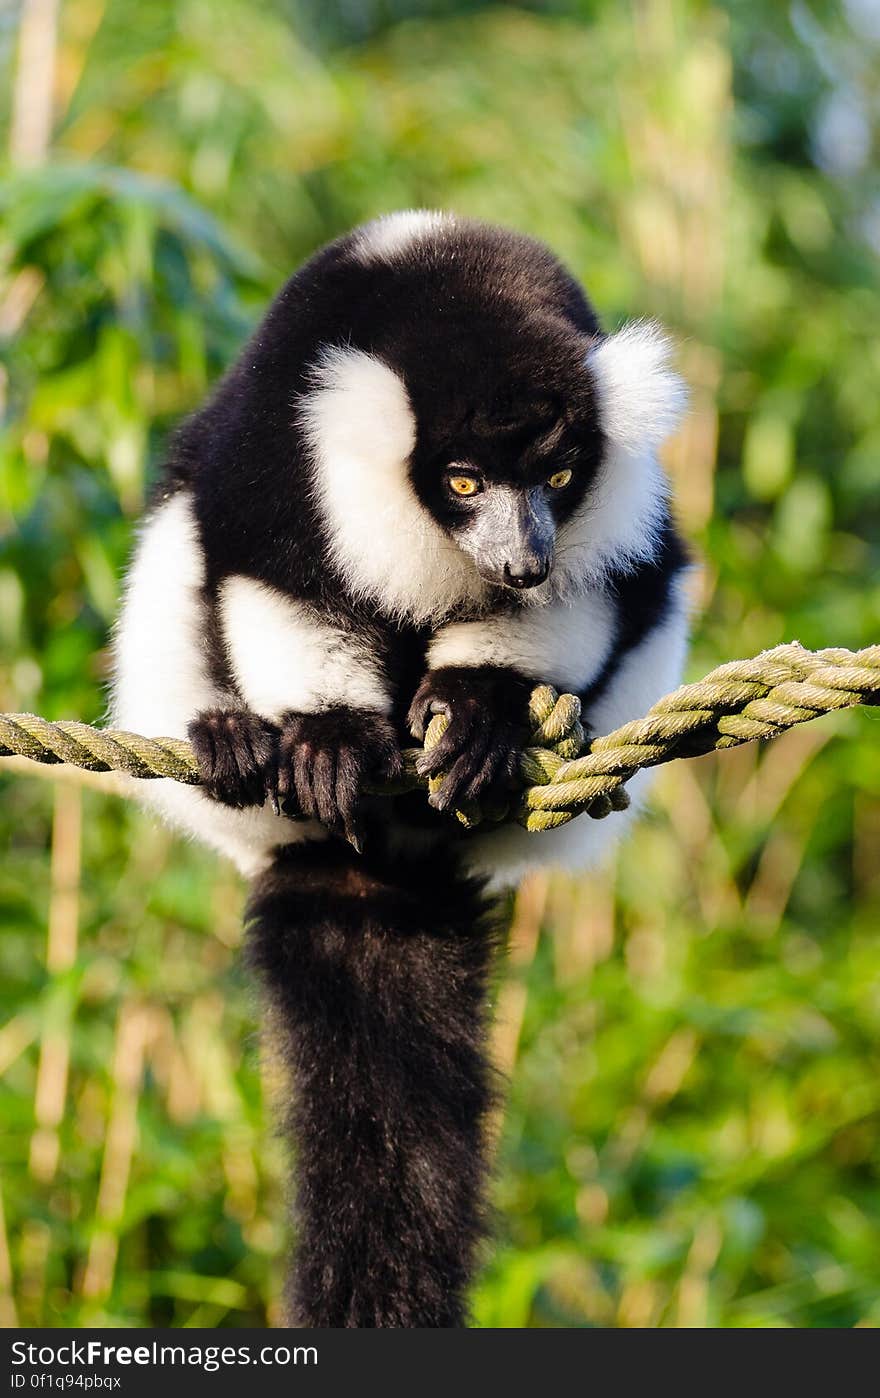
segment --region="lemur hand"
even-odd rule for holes
[[[277,805],[275,790],[279,729],[248,710],[216,710],[202,711],[188,726],[188,736],[195,753],[203,786],[210,796],[228,806],[239,808],[261,805],[269,797]]]
[[[379,713],[339,707],[312,714],[288,713],[283,717],[280,737],[277,788],[282,810],[313,818],[360,849],[362,837],[360,811],[363,783],[372,778],[393,780],[401,775],[403,768],[399,744],[392,723]]]
[[[451,809],[463,801],[475,800],[488,793],[504,795],[516,770],[517,758],[528,729],[528,706],[531,684],[516,671],[494,666],[466,667],[449,666],[430,671],[422,681],[409,710],[409,725],[414,736],[422,741],[431,714],[442,713],[449,717],[449,725],[437,745],[420,757],[417,766],[422,775],[431,777],[445,771],[446,777],[438,791],[428,799],[439,810]]]

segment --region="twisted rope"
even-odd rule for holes
[[[514,817],[530,831],[552,829],[583,813],[599,819],[629,804],[625,783],[641,768],[775,736],[789,728],[839,708],[880,704],[880,645],[853,652],[839,648],[810,652],[794,642],[717,668],[699,682],[681,687],[657,702],[646,715],[586,744],[578,698],[541,685],[532,692],[530,707],[531,736],[519,759],[522,788],[509,805],[491,809],[472,806],[456,813],[465,826]],[[199,772],[190,744],[182,739],[152,738],[115,730],[101,730],[76,721],[51,722],[30,714],[1,714],[0,719],[0,757],[18,755],[40,763],[66,763],[90,771],[120,771],[139,779],[166,778],[198,786]],[[405,779],[394,787],[395,793],[425,784],[414,769],[418,750],[405,752]],[[446,719],[434,716],[425,737],[425,747],[433,747],[446,727]],[[442,778],[431,779],[433,790]]]

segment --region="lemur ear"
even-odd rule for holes
[[[627,450],[658,446],[674,431],[686,408],[687,390],[683,381],[670,365],[674,347],[666,332],[655,322],[637,321],[626,325],[616,333],[601,340],[589,350],[587,363],[595,378],[599,398],[602,430],[610,441]]]

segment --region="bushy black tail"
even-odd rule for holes
[[[329,844],[287,848],[255,886],[249,906],[250,954],[263,979],[291,1070],[290,1125],[296,1152],[298,1248],[293,1278],[292,1324],[321,1327],[451,1327],[466,1323],[466,1293],[484,1223],[484,1127],[492,1098],[491,1073],[485,1055],[487,980],[494,944],[480,887],[462,877],[443,856],[412,862],[372,859]]]

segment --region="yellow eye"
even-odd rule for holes
[[[550,476],[547,482],[550,487],[557,490],[566,487],[570,482],[572,478],[572,471],[569,469],[563,469]]]
[[[474,477],[462,475],[457,475],[448,477],[449,485],[453,492],[460,496],[470,496],[478,492],[479,486],[477,481]]]

